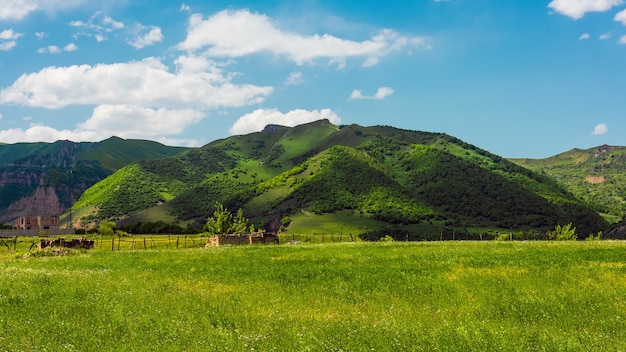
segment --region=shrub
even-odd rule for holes
[[[554,230],[548,232],[548,238],[552,240],[562,241],[565,240],[576,240],[577,238],[576,231],[576,227],[572,227],[571,221],[569,224],[562,226],[557,224]]]

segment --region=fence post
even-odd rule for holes
[[[179,242],[180,236],[177,236],[176,245],[176,249],[180,248],[179,247]]]
[[[143,240],[144,246],[144,250],[147,250],[146,243],[146,239],[144,235]]]
[[[113,236],[111,246],[111,250],[114,251],[114,245],[115,243],[114,238]]]

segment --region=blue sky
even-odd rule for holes
[[[377,1],[202,1],[114,0],[97,2],[85,0],[0,0],[0,142],[9,143],[60,140],[97,141],[111,137],[150,139],[171,145],[200,146],[218,138],[257,131],[270,122],[290,126],[326,117],[336,124],[387,125],[406,129],[448,133],[501,156],[543,158],[574,148],[588,148],[604,144],[626,145],[626,0],[425,0],[382,3]]]

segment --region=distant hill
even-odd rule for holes
[[[617,222],[625,217],[626,195],[626,147],[604,145],[588,149],[575,149],[544,159],[510,159],[515,163],[532,170],[552,177],[574,194],[578,198],[584,201],[611,223]]]
[[[87,226],[103,219],[112,219],[122,224],[161,220],[178,225],[200,226],[212,211],[216,201],[234,211],[240,207],[256,226],[280,223],[285,231],[319,231],[330,223],[335,225],[334,230],[366,233],[376,231],[401,231],[416,237],[447,231],[466,233],[493,230],[510,231],[515,230],[544,231],[557,225],[572,222],[583,236],[605,228],[608,223],[550,176],[535,172],[445,134],[404,130],[386,126],[363,127],[358,125],[336,126],[325,120],[289,128],[270,124],[261,132],[218,140],[196,149],[190,149],[171,157],[133,162],[86,190],[73,207],[73,212],[83,226]]]
[[[30,143],[0,144],[0,222],[10,224],[19,216],[34,215],[59,215],[68,208],[71,199],[72,204],[88,187],[102,180],[115,171],[132,162],[175,155],[187,148],[165,146],[157,142],[142,140],[126,140],[116,137],[112,137],[97,143],[85,142],[78,143],[67,141],[59,141],[52,143]]]

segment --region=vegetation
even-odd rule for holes
[[[24,198],[33,194],[40,185],[53,188],[62,207],[66,208],[89,187],[102,180],[115,171],[128,164],[136,161],[175,155],[187,148],[169,147],[156,142],[141,140],[124,140],[116,137],[112,137],[98,143],[86,142],[76,143],[68,141],[59,141],[52,143],[30,143],[0,144],[0,172],[4,180],[0,184],[0,213],[9,220],[25,214],[8,210],[10,205]],[[33,212],[47,213],[47,209],[37,209]]]
[[[187,151],[171,157],[143,161],[128,165],[86,191],[72,209],[85,222],[124,219],[124,226],[134,223],[164,221],[174,224],[182,222],[202,226],[216,201],[231,209],[243,209],[255,225],[262,227],[279,222],[285,217],[294,218],[288,225],[282,224],[283,231],[299,227],[299,212],[319,217],[339,212],[349,213],[362,223],[373,219],[371,232],[380,231],[390,227],[403,226],[404,231],[412,231],[422,225],[443,222],[444,226],[453,231],[469,233],[478,228],[504,229],[519,231],[547,231],[556,225],[571,222],[583,235],[606,230],[607,222],[585,203],[580,201],[552,178],[532,171],[448,135],[404,130],[386,126],[363,127],[355,125],[337,127],[325,120],[294,127],[269,126],[262,132],[215,141],[201,148]],[[418,237],[416,232],[409,232],[412,238]]]
[[[237,214],[233,216],[231,212],[220,203],[216,203],[214,212],[212,217],[209,218],[205,226],[205,230],[210,234],[245,234],[248,230],[248,219],[244,217],[242,208],[237,211]]]
[[[560,225],[556,225],[554,230],[548,232],[548,238],[552,240],[562,241],[567,240],[576,240],[578,237],[576,233],[576,228],[572,227],[572,223],[562,226]],[[593,238],[593,235],[589,236]]]
[[[23,259],[22,253],[0,250],[0,323],[3,333],[0,337],[0,350],[123,350],[142,351],[165,350],[205,351],[250,350],[355,350],[398,351],[418,350],[471,351],[483,350],[600,351],[626,350],[626,331],[622,328],[626,316],[624,243],[603,241],[535,242],[489,242],[366,243],[323,245],[214,247],[210,249],[110,251],[106,249],[60,255],[52,252]]]
[[[590,205],[613,224],[625,217],[626,191],[626,148],[605,145],[584,150],[575,149],[544,159],[513,159],[514,162],[524,167],[553,178],[563,185],[577,197]]]

